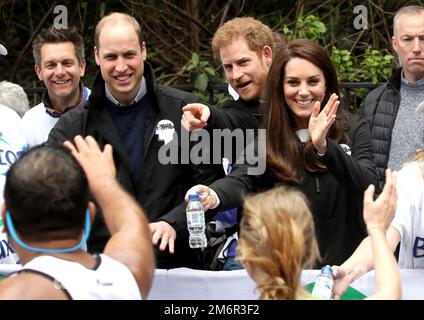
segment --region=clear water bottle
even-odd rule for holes
[[[326,265],[326,266],[322,268],[320,274],[315,278],[315,282],[314,287],[312,291],[312,296],[321,300],[330,300],[332,296],[333,291],[334,281],[332,275],[332,268],[328,265]]]
[[[203,207],[199,200],[199,196],[196,192],[196,194],[191,194],[188,196],[189,200],[186,211],[187,221],[187,226],[190,234],[189,239],[189,244],[191,248],[205,248],[207,244],[207,239],[205,233],[205,219]]]

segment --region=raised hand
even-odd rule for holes
[[[210,116],[210,111],[209,107],[203,104],[197,103],[191,103],[193,104],[188,104],[182,108],[183,113],[181,122],[183,126],[187,131],[191,132],[197,129],[201,129],[205,127]]]
[[[67,141],[64,142],[64,146],[68,149],[79,163],[85,172],[89,182],[91,190],[96,186],[100,186],[108,181],[115,181],[116,171],[113,159],[113,154],[111,145],[107,144],[102,151],[93,137],[89,136],[84,138],[78,135],[74,139],[74,143]]]
[[[327,133],[329,129],[334,122],[336,118],[336,113],[338,109],[340,102],[337,95],[333,93],[330,97],[325,107],[324,107],[320,113],[320,107],[321,105],[319,101],[315,102],[312,113],[310,118],[308,127],[312,142],[314,146],[320,153],[324,154],[327,149],[327,143],[326,139]]]
[[[364,206],[363,215],[368,231],[374,228],[377,228],[386,231],[395,214],[397,200],[396,183],[396,177],[395,173],[392,173],[390,169],[386,169],[386,181],[382,192],[374,202],[373,198],[375,189],[373,185],[369,186],[364,195]]]

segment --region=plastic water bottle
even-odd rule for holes
[[[205,248],[207,244],[207,239],[205,233],[205,219],[203,207],[199,200],[199,196],[196,192],[196,194],[189,194],[189,200],[186,211],[187,221],[187,225],[190,235],[189,240],[189,244],[191,248]]]
[[[332,270],[330,266],[326,264],[326,266],[322,268],[320,273],[316,278],[314,287],[312,291],[312,296],[321,300],[330,300],[332,296],[333,287],[334,285],[334,281],[332,277]]]

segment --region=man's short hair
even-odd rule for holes
[[[63,148],[44,144],[33,148],[24,154],[12,165],[7,174],[4,192],[5,204],[11,215],[17,231],[24,240],[39,241],[76,238],[80,237],[84,226],[84,220],[89,198],[89,190],[87,178],[82,168],[71,154]]]
[[[241,38],[246,40],[247,43],[250,50],[260,53],[264,46],[268,46],[273,48],[273,39],[272,30],[267,26],[261,22],[251,17],[243,17],[241,18],[236,18],[228,21],[217,30],[214,35],[212,41],[212,48],[215,59],[220,63],[220,55],[219,50],[223,47],[229,45],[233,40]]]
[[[143,44],[143,37],[140,25],[135,18],[127,14],[117,12],[113,12],[103,17],[97,24],[95,31],[95,45],[98,50],[100,46],[99,39],[100,33],[105,24],[109,23],[113,24],[122,23],[126,23],[134,28],[135,31],[139,40],[140,46]]]
[[[35,64],[40,65],[41,61],[41,47],[45,44],[56,43],[69,42],[73,43],[75,49],[75,53],[78,60],[80,64],[81,64],[85,56],[84,53],[84,44],[82,36],[78,33],[77,29],[73,26],[66,29],[57,29],[53,26],[49,27],[41,30],[41,31],[35,38],[32,44],[33,54]]]
[[[393,22],[393,32],[394,36],[396,34],[396,30],[397,22],[400,16],[403,15],[414,16],[422,14],[424,11],[424,7],[422,6],[407,6],[400,8],[395,14]]]
[[[10,108],[18,113],[21,118],[29,108],[29,103],[27,95],[24,90],[20,85],[11,82],[5,81],[0,81],[0,104],[1,104]]]

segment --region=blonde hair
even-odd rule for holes
[[[413,162],[420,162],[421,166],[420,165],[421,171],[421,173],[424,179],[424,149],[417,149],[415,155],[402,166],[405,166]]]
[[[236,18],[228,21],[217,30],[214,35],[212,41],[212,48],[215,59],[220,63],[220,48],[227,46],[235,39],[242,39],[246,40],[249,49],[258,53],[258,55],[265,46],[273,47],[273,37],[272,30],[267,26],[261,22],[251,17],[244,17],[240,18]]]
[[[306,296],[306,291],[302,288],[300,280],[302,268],[311,268],[316,260],[319,259],[319,251],[315,235],[315,229],[312,215],[308,207],[306,198],[301,192],[285,187],[279,187],[262,193],[247,197],[244,202],[244,215],[241,222],[240,233],[240,239],[238,247],[238,258],[243,263],[248,262],[252,269],[261,271],[261,279],[255,279],[260,295],[260,299],[298,299]]]

